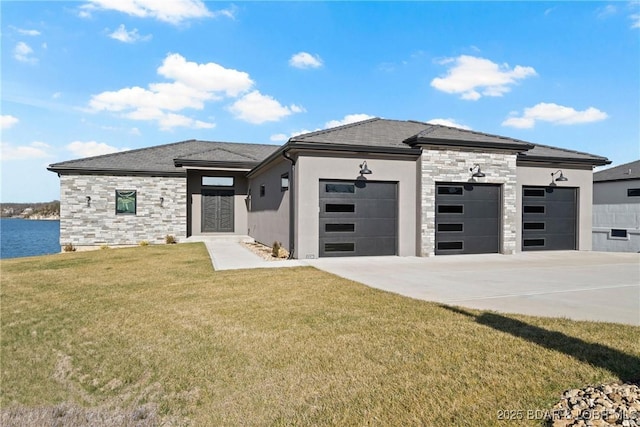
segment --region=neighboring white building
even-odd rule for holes
[[[593,196],[593,251],[632,252],[640,252],[640,160],[594,173]]]

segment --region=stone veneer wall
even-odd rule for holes
[[[144,240],[150,243],[165,243],[165,235],[173,235],[177,239],[186,238],[187,222],[186,205],[186,177],[111,176],[92,175],[61,175],[61,205],[60,238],[61,247],[71,242],[74,246],[135,245]],[[137,204],[136,215],[115,215],[115,190],[137,190]],[[91,196],[90,206],[87,206],[86,196]],[[160,197],[164,198],[163,207],[160,206]]]
[[[502,221],[501,252],[505,254],[515,254],[517,244],[516,239],[517,216],[516,211],[516,154],[501,152],[472,151],[451,149],[431,149],[424,147],[421,159],[421,190],[422,194],[421,203],[421,256],[430,256],[435,254],[435,197],[436,183],[463,182],[468,182],[471,177],[470,168],[476,163],[481,166],[482,172],[487,175],[483,178],[476,178],[476,183],[502,184]]]

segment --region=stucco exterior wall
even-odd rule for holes
[[[577,188],[578,205],[577,208],[578,224],[576,232],[577,234],[577,250],[592,250],[592,237],[591,233],[592,221],[592,198],[593,184],[592,169],[589,167],[582,169],[562,167],[563,174],[569,181],[556,183],[558,187],[562,187]],[[516,205],[517,213],[517,250],[521,251],[522,233],[522,186],[549,186],[552,179],[551,174],[557,171],[559,167],[544,167],[518,166],[517,171],[517,185],[518,187]]]
[[[640,188],[640,180],[636,179],[632,180],[603,182],[593,182],[593,205],[614,204],[640,204],[640,197],[628,197],[627,192],[628,189],[636,189]]]
[[[245,235],[248,231],[248,211],[246,202],[248,187],[248,181],[246,177],[246,171],[238,172],[215,170],[188,170],[187,183],[188,201],[187,212],[190,219],[188,223],[188,236],[207,234],[202,232],[202,199],[201,195],[203,189],[211,188],[230,189],[234,190],[234,232],[229,234],[236,234]],[[205,187],[201,185],[203,176],[228,177],[234,177],[234,187]]]
[[[597,182],[593,183],[593,251],[629,252],[640,252],[640,197],[628,197],[627,189],[640,188],[640,180],[625,180],[627,181]],[[626,230],[627,237],[612,236],[612,229],[619,230]]]
[[[76,246],[135,245],[144,240],[152,244],[165,242],[166,235],[172,235],[179,240],[186,237],[186,180],[182,177],[158,177],[79,175],[60,175],[61,195],[60,246],[70,243]],[[136,214],[116,214],[115,190],[137,190],[137,203]],[[86,196],[92,197],[88,206]],[[161,206],[160,197],[165,198]]]
[[[500,152],[486,152],[464,150],[424,148],[420,162],[421,168],[421,256],[432,256],[435,252],[435,207],[436,183],[470,182],[471,176],[469,169],[478,163],[481,167],[482,171],[486,176],[482,178],[475,178],[477,183],[502,184],[501,253],[512,254],[517,250],[517,214],[515,206],[516,200],[516,154]]]
[[[289,244],[290,228],[290,205],[289,201],[290,189],[282,191],[281,178],[283,174],[290,173],[291,162],[283,160],[254,176],[250,180],[249,186],[251,190],[248,219],[249,235],[259,242],[271,247],[275,240],[280,242],[285,249],[290,250]],[[265,196],[260,196],[260,185],[265,185]]]
[[[319,183],[320,179],[341,180],[355,180],[359,175],[359,164],[366,160],[369,168],[374,173],[366,176],[368,181],[390,181],[398,183],[398,238],[397,247],[399,256],[414,256],[418,254],[416,239],[417,186],[416,176],[417,172],[416,159],[398,160],[392,160],[368,155],[364,158],[341,155],[340,157],[322,157],[302,156],[298,158],[295,173],[295,225],[296,229],[295,252],[297,258],[317,258],[319,253]]]

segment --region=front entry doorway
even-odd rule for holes
[[[202,232],[234,232],[234,190],[228,190],[203,190],[202,195]]]

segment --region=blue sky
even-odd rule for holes
[[[616,165],[640,158],[640,2],[202,2],[198,0],[96,0],[88,1],[1,1],[1,198],[2,202],[45,201],[59,198],[58,176],[46,170],[46,165],[65,160],[192,139],[281,144],[292,135],[371,117],[436,122],[606,156]]]

